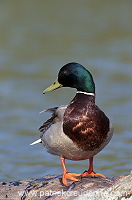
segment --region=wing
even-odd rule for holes
[[[51,125],[63,120],[63,116],[66,108],[68,106],[60,106],[58,107],[50,108],[46,110],[42,111],[45,112],[51,112],[52,114],[51,118],[50,118],[45,122],[43,124],[39,129],[40,132],[42,132],[42,135],[49,129]]]

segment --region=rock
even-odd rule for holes
[[[46,176],[40,179],[30,180],[26,180],[11,182],[0,182],[0,199],[3,200],[7,199],[20,200],[38,200],[42,199],[44,200],[48,199],[55,200],[88,200],[123,200],[127,199],[128,200],[132,199],[132,171],[131,174],[126,176],[121,176],[110,178],[95,177],[93,178],[89,176],[90,177],[84,177],[80,180],[78,182],[74,182],[68,187],[62,185],[61,180],[61,175],[52,175]]]

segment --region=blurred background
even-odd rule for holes
[[[38,130],[39,126],[51,115],[47,113],[39,114],[40,111],[53,106],[68,104],[75,95],[76,89],[63,88],[48,94],[43,95],[41,92],[55,80],[59,70],[64,64],[74,61],[80,63],[88,69],[93,75],[96,85],[96,103],[109,117],[113,123],[115,128],[115,133],[110,143],[96,156],[94,161],[95,171],[102,173],[109,177],[129,174],[132,168],[132,163],[131,159],[132,151],[132,72],[132,0],[119,0],[115,1],[95,0],[58,0],[54,1],[50,0],[38,1],[34,0],[30,1],[22,0],[24,1],[11,0],[13,1],[0,1],[0,100],[0,181],[10,181],[31,178],[39,178],[48,174],[61,174],[61,166],[59,157],[51,155],[44,150],[41,144],[30,146],[29,144],[39,138],[40,134]],[[88,160],[83,161],[67,161],[67,169],[71,172],[84,172],[88,167]]]

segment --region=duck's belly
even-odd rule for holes
[[[92,157],[98,153],[107,145],[111,138],[113,133],[113,129],[111,125],[110,130],[108,136],[104,142],[100,147],[95,149],[92,151],[85,151],[80,148],[74,143],[72,141],[67,135],[65,135],[62,129],[62,122],[60,122],[55,124],[54,124],[46,131],[41,139],[42,139],[42,142],[47,151],[48,152],[52,154],[65,157],[66,159],[73,160],[84,160]]]

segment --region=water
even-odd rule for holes
[[[0,108],[0,128],[0,161],[0,181],[11,181],[21,179],[34,178],[38,178],[48,174],[56,174],[61,173],[61,166],[59,161],[59,157],[50,155],[43,149],[42,145],[30,146],[29,144],[39,138],[38,127],[51,115],[46,113],[39,115],[40,111],[49,107],[60,105],[68,104],[75,94],[75,90],[63,88],[48,94],[42,95],[42,91],[54,81],[60,68],[65,64],[72,61],[79,62],[89,69],[93,75],[96,85],[96,103],[109,117],[113,123],[115,128],[115,133],[109,145],[95,157],[95,171],[105,174],[107,176],[113,176],[129,174],[132,168],[131,153],[132,155],[132,138],[131,134],[132,126],[131,120],[132,116],[131,112],[132,104],[132,92],[131,88],[132,80],[132,32],[131,19],[132,15],[131,10],[132,2],[128,0],[124,1],[87,1],[83,0],[63,1],[58,0],[54,3],[53,1],[14,1],[0,1],[0,22],[1,26],[0,37]],[[88,160],[76,162],[72,161],[67,161],[67,167],[70,172],[82,172],[88,168]]]

